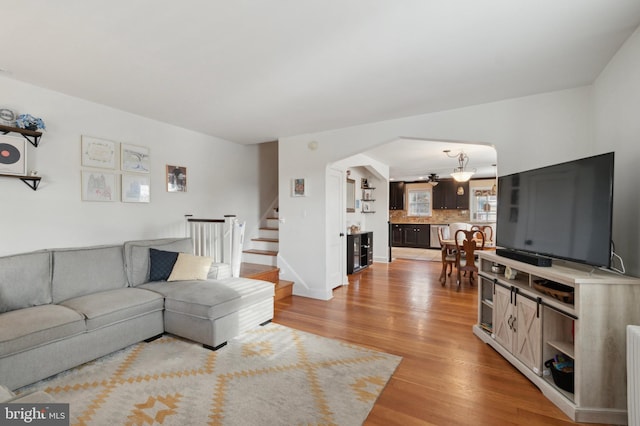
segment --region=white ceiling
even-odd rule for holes
[[[286,136],[338,128],[584,85],[593,82],[616,51],[640,23],[640,0],[403,0],[122,0],[100,1],[74,0],[0,0],[2,51],[0,65],[5,76],[239,143],[258,143]]]
[[[469,158],[466,168],[470,170],[475,169],[474,179],[495,177],[497,170],[497,157],[495,149],[486,145],[467,144],[409,139],[399,139],[363,153],[380,162],[389,165],[389,177],[394,180],[404,181],[425,180],[429,174],[434,173],[440,178],[451,178],[450,175],[459,164],[458,159],[448,157],[444,150],[450,150],[449,155],[458,155],[462,150]]]

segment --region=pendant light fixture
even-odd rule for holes
[[[466,166],[468,163],[469,159],[468,155],[461,151],[457,154],[452,155],[450,150],[446,150],[442,151],[450,158],[457,158],[459,165],[454,170],[451,175],[455,181],[460,182],[467,182],[476,171],[476,169],[467,169]]]
[[[438,185],[438,177],[435,173],[431,173],[427,178],[427,183],[434,187],[437,185]]]

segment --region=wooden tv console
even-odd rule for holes
[[[478,253],[480,263],[478,286],[478,323],[472,327],[474,334],[492,347],[537,386],[545,396],[574,421],[615,424],[627,424],[626,371],[626,325],[640,323],[640,279],[555,259],[551,267],[537,267],[500,256],[492,252],[484,251]],[[574,361],[573,392],[558,388],[544,362],[560,353]],[[554,292],[542,288],[540,292],[534,287],[544,280],[574,288],[573,301],[568,298],[559,300]],[[503,272],[493,272],[492,267],[496,265],[518,271],[515,279],[507,279]]]

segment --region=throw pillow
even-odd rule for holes
[[[199,256],[183,253],[179,253],[179,254],[172,271],[167,281],[201,280],[206,280],[213,260],[211,257]]]
[[[150,262],[149,281],[166,281],[169,277],[172,271],[178,257],[178,252],[163,251],[151,248],[149,250]]]

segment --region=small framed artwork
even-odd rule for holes
[[[109,202],[116,201],[117,189],[116,174],[96,171],[82,171],[82,201],[98,201]]]
[[[302,197],[307,196],[307,187],[305,178],[296,178],[292,179],[292,196],[295,197]]]
[[[95,167],[100,168],[115,169],[116,161],[116,142],[98,138],[82,135],[81,138],[81,165],[87,167]]]
[[[371,210],[371,206],[368,202],[364,201],[363,200],[362,207],[362,211],[365,212],[370,212]]]
[[[150,176],[123,174],[121,178],[121,199],[123,202],[142,203],[150,203]]]
[[[150,173],[149,156],[149,149],[145,147],[131,145],[122,143],[121,146],[121,170],[127,172]]]
[[[27,163],[26,156],[27,150],[25,138],[19,138],[10,136],[0,135],[0,174],[23,175],[27,175]]]
[[[166,165],[166,172],[167,192],[187,192],[187,168],[182,166]]]

